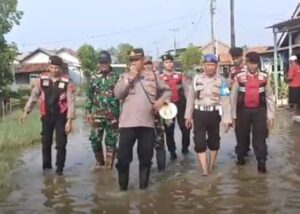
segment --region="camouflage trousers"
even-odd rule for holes
[[[103,137],[105,131],[105,137],[104,141],[106,146],[106,150],[108,151],[112,151],[116,149],[116,147],[118,139],[118,133],[117,124],[111,124],[113,123],[109,120],[101,120],[100,122],[94,123],[91,132],[89,139],[91,142],[92,147],[94,152],[96,152],[103,151],[102,144]]]
[[[164,124],[162,120],[159,116],[156,116],[155,121],[155,129],[156,135],[155,142],[154,146],[156,150],[163,149],[165,148],[165,139],[164,134],[165,136],[165,131]]]

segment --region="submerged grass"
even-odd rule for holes
[[[40,137],[41,125],[39,111],[35,110],[28,116],[25,122],[22,126],[19,124],[18,119],[21,113],[21,110],[16,110],[11,113],[3,118],[0,122],[0,186],[3,186],[8,175],[10,171],[13,167],[17,156],[21,153],[21,149],[40,142]]]

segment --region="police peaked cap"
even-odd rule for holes
[[[256,52],[250,52],[246,54],[246,61],[248,62],[260,64],[260,57],[258,53]]]
[[[136,48],[128,52],[129,60],[140,59],[144,57],[144,50],[141,48]]]
[[[166,54],[161,57],[162,58],[162,62],[163,61],[169,60],[174,61],[174,59],[172,55],[168,53],[169,54]]]
[[[234,47],[235,48],[231,48],[229,52],[232,57],[239,57],[243,56],[243,49],[242,48]]]
[[[101,51],[100,51],[98,59],[99,63],[111,63],[111,56],[109,52],[105,50]]]
[[[63,62],[62,58],[56,55],[54,55],[49,57],[50,61],[49,63],[52,65],[61,66],[63,66]]]

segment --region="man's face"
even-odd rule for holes
[[[238,57],[232,57],[233,63],[235,66],[240,66],[241,65],[243,60],[242,56]]]
[[[61,73],[62,70],[60,66],[50,64],[48,67],[49,70],[53,77],[58,77],[62,74]]]
[[[257,72],[258,70],[258,63],[251,62],[247,62],[246,64],[248,69],[251,74],[253,74]]]
[[[136,71],[141,72],[144,68],[144,58],[139,58],[137,59],[131,59],[130,62],[130,67],[133,67]]]
[[[103,63],[99,62],[99,68],[101,72],[105,72],[109,71],[110,67],[110,63]]]
[[[217,69],[217,65],[218,64],[214,63],[205,62],[203,66],[204,69],[204,73],[209,76],[212,76],[216,74]]]
[[[153,68],[153,64],[149,63],[146,63],[144,66],[145,70],[153,71],[154,69]]]
[[[171,60],[165,60],[163,63],[164,69],[168,71],[173,71],[174,69],[174,62]]]

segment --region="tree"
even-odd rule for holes
[[[84,76],[89,80],[90,77],[92,72],[94,72],[97,70],[98,60],[98,53],[93,46],[92,46],[88,44],[84,44],[77,50],[78,56],[81,62],[81,64],[83,71]]]
[[[12,65],[15,58],[17,54],[17,48],[14,43],[10,44],[5,40],[5,35],[11,31],[14,25],[19,25],[19,21],[24,13],[17,10],[17,0],[0,0],[0,57],[0,100],[2,97],[7,85],[11,84],[13,80]]]
[[[128,51],[129,53],[132,49],[133,51],[133,46],[130,44],[126,43],[122,43],[118,45],[116,54],[117,62],[120,63],[124,64],[128,64],[129,60],[128,55]]]
[[[198,47],[196,47],[191,44],[190,44],[186,50],[182,53],[181,53],[180,57],[182,62],[182,64],[184,71],[186,71],[191,70],[194,66],[199,64],[200,63],[202,54]]]

